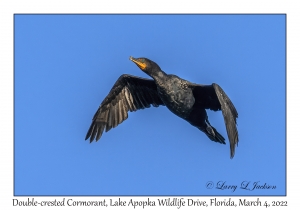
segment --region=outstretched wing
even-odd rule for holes
[[[229,98],[219,85],[214,83],[211,85],[200,85],[192,83],[189,87],[193,88],[193,94],[196,100],[197,105],[206,109],[210,109],[215,111],[222,110],[222,112],[224,119],[228,136],[230,143],[230,156],[232,159],[235,153],[235,148],[238,143],[238,131],[236,125],[236,118],[238,118],[238,114],[233,104]]]
[[[91,143],[96,137],[96,141],[99,140],[105,128],[106,132],[115,127],[121,123],[128,118],[128,111],[132,112],[140,109],[149,108],[151,104],[155,107],[157,107],[164,104],[159,97],[157,93],[157,88],[154,80],[142,78],[124,74],[125,75],[121,75],[114,85],[109,93],[103,101],[95,114],[93,118],[92,123],[86,135],[86,141],[89,137]]]

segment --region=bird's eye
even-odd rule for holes
[[[145,62],[145,59],[140,59],[141,62]]]

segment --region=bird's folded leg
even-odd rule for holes
[[[215,137],[215,133],[212,127],[208,124],[207,125],[206,129],[209,134]]]

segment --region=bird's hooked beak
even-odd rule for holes
[[[142,62],[138,59],[134,58],[131,56],[128,58],[135,63],[140,69],[145,70],[147,66],[146,63]]]

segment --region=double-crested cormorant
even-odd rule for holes
[[[235,147],[238,143],[238,133],[236,125],[236,120],[238,114],[234,106],[229,98],[225,93],[220,86],[214,83],[211,85],[203,85],[192,83],[175,75],[167,74],[154,62],[146,58],[134,58],[130,56],[130,60],[134,62],[138,67],[153,79],[147,79],[125,74],[121,75],[114,85],[109,93],[103,101],[94,116],[92,122],[85,139],[90,138],[91,143],[94,139],[98,142],[105,128],[106,132],[115,127],[128,118],[128,111],[134,111],[152,106],[157,107],[164,104],[170,111],[199,129],[203,132],[213,141],[225,144],[225,140],[223,136],[209,123],[207,114],[205,109],[210,109],[215,111],[222,110],[223,115],[230,144],[230,158],[233,158],[235,151]]]

